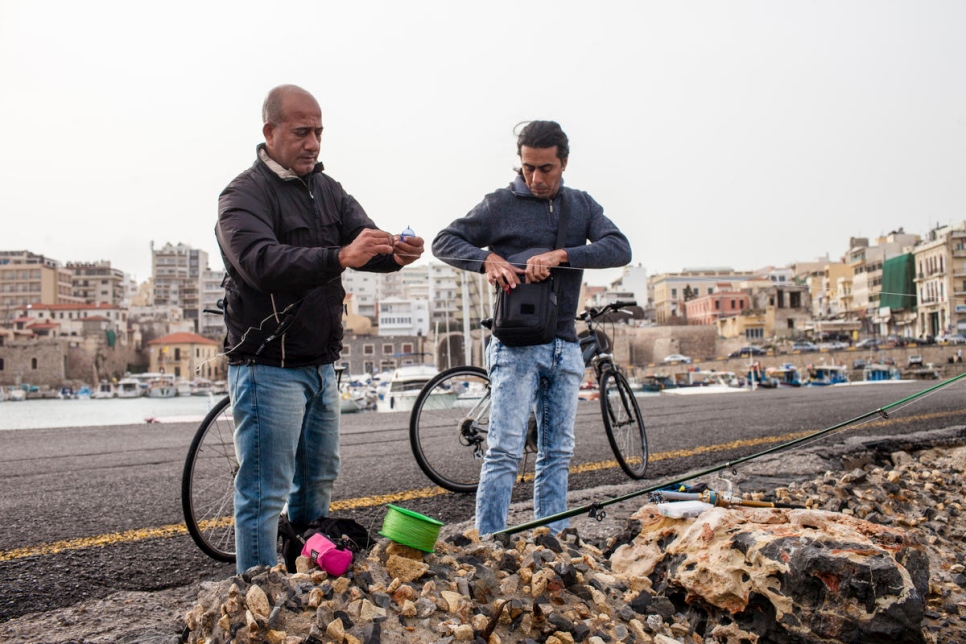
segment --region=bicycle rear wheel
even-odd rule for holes
[[[413,454],[420,468],[433,482],[450,491],[464,493],[476,492],[483,459],[486,449],[486,439],[489,426],[490,384],[486,371],[478,367],[462,366],[443,371],[425,385],[416,400],[410,416],[410,441]]]
[[[182,476],[182,509],[189,534],[203,552],[217,561],[235,562],[234,505],[234,481],[238,468],[233,441],[234,424],[232,418],[229,397],[225,396],[212,408],[200,425],[189,448]]]
[[[631,478],[640,479],[645,476],[648,462],[648,452],[645,428],[638,404],[624,376],[619,372],[606,368],[602,373],[599,385],[601,412],[607,437],[619,465]]]

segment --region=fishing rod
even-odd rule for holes
[[[676,486],[691,480],[728,469],[764,456],[815,440],[832,432],[877,415],[885,419],[889,417],[888,410],[915,400],[961,380],[966,378],[966,372],[910,396],[829,427],[750,455],[739,458],[702,471],[667,481],[624,495],[603,501],[585,505],[550,516],[506,528],[491,535],[510,535],[529,530],[560,520],[586,513],[600,522],[607,516],[603,508],[609,505],[629,500],[645,494],[652,493]]]

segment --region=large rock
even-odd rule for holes
[[[922,547],[906,533],[841,514],[821,511],[744,508],[713,508],[692,519],[673,519],[662,516],[654,504],[642,507],[632,518],[640,522],[640,532],[632,541],[617,548],[610,559],[615,575],[629,580],[647,577],[655,589],[689,607],[692,614],[704,612],[705,632],[721,641],[794,642],[923,642],[922,627],[925,588],[916,586],[916,580],[928,579],[928,560]]]

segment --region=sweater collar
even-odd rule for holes
[[[275,161],[268,155],[266,145],[262,143],[257,146],[257,153],[259,160],[263,163],[274,173],[280,178],[284,180],[300,179],[301,177],[291,170],[283,167]],[[310,174],[315,174],[324,170],[324,164],[319,161],[315,166]]]
[[[529,189],[522,175],[518,173],[511,183],[509,187],[513,194],[519,197],[538,199]],[[557,193],[554,197],[555,198],[563,192],[564,184],[563,178],[561,176],[561,181]]]

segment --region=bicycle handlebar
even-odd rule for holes
[[[614,301],[616,302],[610,303],[599,309],[594,307],[587,309],[578,315],[577,320],[590,321],[602,316],[611,311],[615,312],[627,307],[636,306],[636,301]]]

